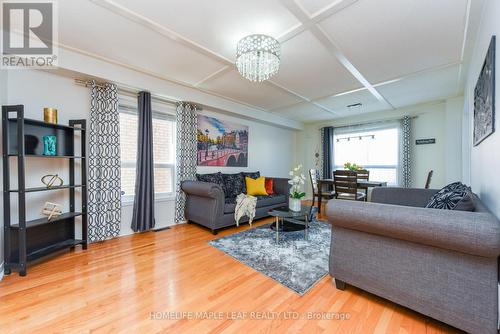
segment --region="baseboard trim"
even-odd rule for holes
[[[0,265],[0,281],[3,279],[4,275],[4,263],[3,261]]]
[[[166,227],[163,227],[156,229],[151,230],[154,232],[158,232],[170,229],[170,227],[168,226],[164,226]]]

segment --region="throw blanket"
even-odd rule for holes
[[[256,208],[257,198],[252,196],[246,195],[242,193],[236,197],[236,203],[234,217],[235,217],[236,225],[239,226],[239,221],[243,216],[247,216],[249,219],[249,224],[252,225],[252,222],[255,216]]]

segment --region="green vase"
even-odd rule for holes
[[[44,146],[43,155],[51,156],[55,156],[57,154],[56,149],[57,137],[53,135],[45,135],[47,136],[43,136],[43,144]]]

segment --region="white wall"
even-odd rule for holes
[[[0,105],[4,105],[7,101],[8,73],[6,70],[0,70]],[[4,248],[3,241],[3,214],[1,219],[2,223],[0,229],[0,281],[3,277],[3,246]],[[0,178],[0,186],[2,190],[0,193],[0,207],[3,212],[3,178]],[[0,165],[0,175],[3,175],[3,167],[4,166]],[[0,144],[1,142],[1,136],[0,138]]]
[[[469,68],[465,92],[465,99],[464,118],[466,122],[464,125],[464,138],[467,138],[465,155],[463,156],[464,166],[465,178],[469,178],[473,191],[476,192],[493,213],[500,218],[500,174],[497,172],[500,167],[500,155],[497,150],[500,146],[499,119],[498,114],[500,98],[498,83],[500,78],[499,74],[500,62],[499,64],[500,24],[498,17],[500,10],[500,1],[496,0],[486,0],[484,6],[481,19]],[[495,96],[497,113],[495,125],[496,132],[486,139],[476,147],[472,146],[472,134],[474,100],[473,96],[476,83],[484,61],[485,57],[492,35],[497,35],[496,66],[496,79],[497,85]]]
[[[1,84],[2,88],[9,86],[6,104],[24,104],[26,117],[43,120],[43,107],[51,106],[58,109],[59,123],[66,124],[69,119],[80,118],[89,118],[90,100],[89,89],[75,84],[72,78],[59,75],[49,71],[40,71],[25,70],[21,71],[11,71],[6,84]],[[294,161],[294,146],[295,131],[275,126],[260,123],[207,110],[202,113],[249,126],[249,168],[200,168],[199,173],[205,173],[215,170],[230,173],[245,170],[251,171],[260,170],[263,175],[276,176],[286,176]],[[63,179],[68,180],[66,162],[57,159],[45,161],[32,159],[27,164],[26,168],[31,171],[31,176],[27,181],[27,186],[40,185],[40,177],[48,173],[59,173]],[[68,206],[66,193],[60,192],[41,193],[30,195],[32,210],[27,211],[27,219],[33,219],[41,216],[39,210],[45,201],[50,200]],[[157,200],[155,208],[156,228],[174,224],[174,215],[175,203],[173,199]],[[124,204],[122,210],[122,223],[120,235],[124,235],[133,233],[130,227],[133,208],[131,204]],[[13,218],[18,216],[14,207]],[[156,93],[166,95],[166,92],[154,92]]]
[[[400,118],[405,115],[417,117],[412,120],[412,148],[413,152],[412,169],[412,187],[424,187],[428,171],[432,169],[434,174],[430,187],[439,188],[443,186],[450,180],[461,180],[461,162],[460,158],[461,146],[460,140],[456,143],[457,129],[461,129],[461,121],[462,103],[463,97],[453,99],[388,111],[370,113],[338,119],[331,122],[323,122],[306,125],[303,131],[298,134],[297,142],[298,148],[297,161],[305,166],[306,171],[311,168],[319,168],[315,164],[315,153],[320,151],[320,137],[319,128],[326,126],[346,126]],[[436,144],[422,145],[415,145],[415,139],[423,139],[426,138],[436,138]],[[309,197],[311,196],[311,188],[308,181],[306,189]],[[451,153],[447,154],[448,149]]]
[[[464,102],[464,96],[446,100],[445,119],[445,143],[447,144],[445,150],[445,180],[446,184],[461,180],[465,182],[462,178],[462,151],[463,153],[462,144],[462,125]]]

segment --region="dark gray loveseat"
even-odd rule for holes
[[[240,190],[233,191],[229,190],[224,191],[225,185],[211,182],[193,181],[184,181],[180,187],[186,195],[185,217],[188,221],[196,223],[209,228],[213,234],[217,234],[217,230],[226,227],[232,226],[236,224],[234,217],[235,205],[235,196]],[[288,178],[272,178],[274,194],[269,196],[257,196],[256,215],[254,219],[258,219],[268,216],[268,211],[273,208],[285,206],[288,206],[289,192]],[[243,217],[240,221],[240,223],[248,222],[248,217]],[[232,191],[232,196],[225,196]],[[237,176],[237,174],[233,174],[230,176]],[[240,192],[245,192],[245,188]]]
[[[328,203],[327,214],[329,221],[333,224],[330,257],[330,274],[334,277],[337,288],[342,289],[348,283],[471,333],[497,333],[498,313],[498,290],[500,243],[500,223],[476,197],[474,212],[432,209],[423,208],[436,190],[391,188],[382,188],[373,190],[371,203],[332,200]]]

